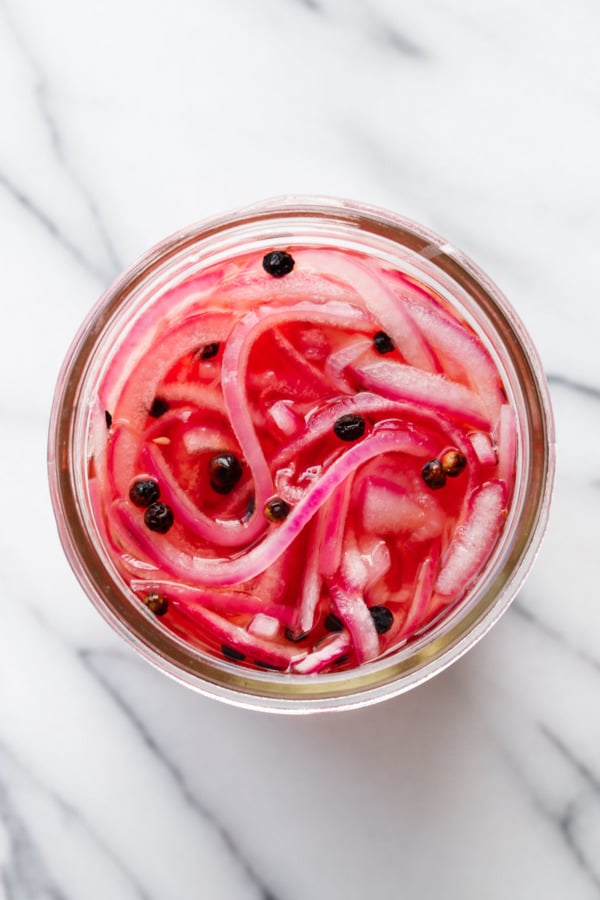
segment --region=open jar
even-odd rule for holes
[[[50,426],[49,469],[53,504],[64,551],[83,588],[106,620],[144,657],[183,684],[229,703],[275,712],[301,713],[359,707],[402,693],[438,673],[474,645],[508,607],[535,559],[547,520],[554,473],[554,434],[548,391],[537,355],[518,316],[494,284],[463,254],[434,233],[391,213],[351,202],[290,196],[216,218],[178,233],[150,251],[108,289],[81,328],[67,356],[58,381]]]

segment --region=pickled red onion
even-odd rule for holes
[[[93,432],[100,491],[90,488],[94,511],[107,546],[139,598],[156,591],[169,599],[169,611],[160,622],[193,644],[214,648],[215,641],[237,652],[235,660],[310,675],[334,665],[360,665],[408,639],[468,588],[495,546],[514,479],[516,434],[514,410],[506,402],[492,357],[474,332],[442,300],[414,281],[355,254],[329,250],[292,248],[296,267],[287,277],[273,281],[255,255],[223,266],[204,281],[191,279],[187,305],[184,283],[164,292],[144,325],[136,325],[118,350],[100,391],[100,406],[113,414],[105,450],[100,427]],[[168,534],[151,532],[127,494],[133,479],[154,478],[175,522]],[[466,459],[466,474],[448,479],[439,500],[421,475],[423,464],[454,449]],[[208,458],[225,452],[233,456],[243,475],[222,490],[209,484]],[[386,603],[395,623],[381,635],[368,608]],[[348,438],[336,427],[341,418],[363,419],[359,439]],[[327,611],[334,611],[343,623],[343,634],[323,636]],[[288,502],[280,518],[270,523],[264,512],[266,501]],[[168,411],[151,412],[156,397]]]

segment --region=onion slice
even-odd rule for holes
[[[360,295],[362,301],[377,323],[379,328],[383,328],[392,339],[408,363],[428,372],[438,371],[438,365],[422,334],[389,287],[367,261],[334,251],[315,251],[307,250],[296,253],[296,266],[314,270],[313,271],[343,283]]]
[[[423,452],[422,440],[407,428],[389,427],[376,429],[360,443],[354,445],[331,465],[318,482],[310,488],[283,524],[272,530],[262,542],[248,550],[244,555],[232,558],[206,559],[188,553],[169,544],[167,537],[147,532],[138,510],[132,510],[130,504],[118,501],[113,505],[114,512],[124,527],[137,543],[142,554],[165,572],[186,581],[192,580],[207,585],[226,586],[253,579],[276,561],[338,487],[358,466],[381,454],[393,452],[420,456]]]
[[[439,567],[440,555],[440,548],[438,542],[432,546],[429,554],[420,565],[415,583],[413,597],[397,640],[411,637],[421,626],[429,608]]]
[[[489,430],[490,422],[478,396],[462,384],[451,381],[442,374],[432,374],[400,363],[381,360],[348,367],[361,386],[376,392],[390,400],[408,401],[420,405],[433,412],[440,412],[461,423],[473,425],[484,430]]]
[[[506,514],[505,508],[507,493],[504,483],[497,481],[490,481],[474,491],[469,500],[467,514],[443,558],[441,570],[435,584],[435,593],[448,600],[457,598],[462,595],[488,558],[496,542]]]
[[[348,634],[340,634],[330,638],[319,645],[319,647],[309,654],[302,660],[292,663],[292,669],[294,673],[305,675],[316,674],[339,659],[347,653],[350,647],[350,638]]]

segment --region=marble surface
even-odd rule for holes
[[[0,281],[4,319],[2,350],[2,461],[0,679],[0,896],[5,900],[252,900],[403,898],[459,900],[589,900],[600,897],[600,478],[597,465],[600,442],[600,278],[596,262],[600,228],[600,105],[599,6],[590,0],[491,3],[484,0],[231,0],[184,2],[0,0]],[[473,255],[508,294],[534,337],[549,376],[558,428],[559,466],[551,526],[536,567],[510,612],[466,658],[413,694],[364,711],[297,720],[237,710],[197,696],[156,673],[115,637],[86,600],[64,561],[54,528],[46,484],[45,446],[48,412],[58,367],[78,324],[106,284],[151,243],[197,218],[277,193],[326,193],[381,204],[424,222]]]

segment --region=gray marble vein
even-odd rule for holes
[[[232,857],[235,864],[239,866],[252,885],[256,887],[262,900],[279,900],[263,882],[243,854],[242,850],[229,830],[218,820],[213,811],[209,810],[196,796],[188,786],[185,776],[154,739],[140,718],[115,689],[103,673],[103,669],[110,663],[111,655],[81,649],[79,656],[84,666],[99,682],[115,704],[127,717],[147,748],[166,770],[172,778],[185,802],[198,815],[217,833]]]
[[[521,593],[520,597],[514,601],[511,607],[511,612],[519,616],[567,652],[573,654],[588,666],[600,672],[600,659],[592,655],[585,650],[575,646],[571,642],[565,634],[557,630],[530,611],[526,604],[524,595]]]
[[[295,2],[304,7],[314,12],[321,12],[321,7],[317,0],[295,0]]]
[[[36,221],[55,242],[80,266],[89,274],[99,281],[105,284],[105,276],[102,270],[98,268],[64,232],[59,226],[42,208],[38,207],[34,200],[16,184],[4,173],[0,171],[0,185],[19,206]]]
[[[116,253],[96,202],[86,185],[70,163],[62,134],[52,108],[50,84],[38,58],[33,51],[23,32],[17,25],[10,11],[6,0],[2,0],[0,10],[14,40],[19,47],[31,70],[34,84],[33,88],[39,113],[44,125],[53,154],[60,167],[64,169],[74,188],[80,194],[95,227],[99,240],[108,261],[108,269],[101,265],[87,261],[81,251],[66,238],[48,216],[38,209],[33,201],[0,173],[0,180],[3,185],[24,208],[35,216],[66,249],[93,274],[99,275],[106,280],[112,280],[122,270],[123,266]]]
[[[575,834],[574,821],[577,810],[577,804],[572,804],[567,807],[563,815],[559,820],[558,824],[561,832],[567,845],[580,866],[589,878],[591,882],[597,890],[597,894],[600,898],[600,875],[597,870],[596,865],[597,856],[590,860],[579,844]]]
[[[547,376],[548,383],[552,386],[562,387],[596,401],[600,401],[600,387],[578,382],[565,375],[556,373],[548,373]]]
[[[389,23],[383,22],[379,22],[375,30],[379,34],[379,38],[382,43],[401,55],[418,60],[429,60],[429,55],[425,49],[408,36]]]
[[[521,720],[520,727],[526,727],[538,735],[572,767],[578,780],[567,790],[562,789],[559,805],[549,800],[547,786],[543,782],[535,784],[527,771],[532,762],[522,756],[522,747],[513,746],[505,733],[501,734],[492,726],[489,732],[501,760],[518,784],[539,819],[550,827],[563,849],[584,878],[591,893],[586,892],[586,896],[600,897],[600,880],[595,857],[590,858],[583,846],[577,831],[577,817],[584,790],[590,787],[597,794],[597,783],[583,765],[574,759],[568,750],[545,724]],[[600,798],[596,797],[594,801],[600,812]],[[539,750],[537,743],[533,749]]]
[[[0,822],[7,835],[8,843],[8,858],[2,862],[1,879],[7,900],[65,900],[66,896],[53,882],[37,849],[24,823],[11,803],[6,786],[0,778]]]
[[[408,29],[403,29],[396,25],[392,18],[379,11],[373,3],[364,3],[365,19],[375,39],[379,41],[382,45],[389,48],[403,57],[417,61],[428,62],[432,59],[430,54],[422,44],[409,35]]]
[[[124,888],[124,895],[133,900],[152,900],[150,896],[119,857],[81,816],[77,810],[36,778],[33,772],[25,770],[4,746],[0,745],[0,813],[10,837],[11,851],[5,870],[6,879],[16,897],[32,900],[45,897],[61,900],[64,896],[55,884],[56,878],[50,872],[41,849],[31,831],[31,827],[18,814],[11,798],[15,793],[15,786],[19,783],[25,786],[27,791],[35,793],[53,807],[53,811],[69,830],[80,832],[93,849],[93,854],[99,854],[117,874],[120,888]]]

